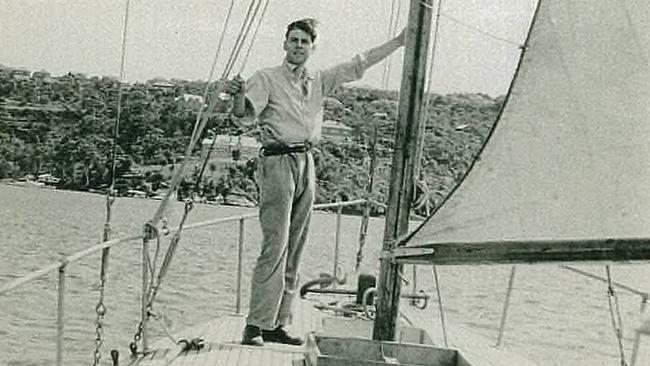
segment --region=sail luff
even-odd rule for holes
[[[520,47],[520,54],[518,62],[507,92],[505,96],[503,105],[497,117],[493,127],[489,132],[484,141],[477,154],[477,158],[472,161],[469,167],[461,179],[455,185],[444,199],[425,220],[422,225],[425,225],[430,219],[434,217],[439,210],[443,207],[450,198],[454,196],[454,192],[461,186],[463,182],[472,171],[479,159],[478,160],[491,138],[498,125],[504,110],[512,94],[513,86],[521,67],[531,34],[539,13],[540,5],[544,0],[538,0],[524,43]],[[399,245],[408,242],[416,231],[412,231],[409,235],[404,237]]]

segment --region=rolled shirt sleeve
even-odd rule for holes
[[[327,95],[333,92],[335,88],[345,83],[361,79],[369,65],[364,54],[358,54],[348,62],[342,63],[327,69],[321,71],[321,79],[323,91],[323,95]]]

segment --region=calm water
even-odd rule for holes
[[[612,328],[605,285],[551,265],[522,266],[518,267],[506,332],[502,342],[506,348],[512,349],[544,365],[619,365],[618,347]],[[0,185],[0,284],[96,243],[101,238],[105,213],[104,197],[91,194],[16,187]],[[235,311],[237,227],[223,225],[185,233],[153,310],[164,314],[166,323],[174,331],[197,323],[203,319]],[[0,364],[17,366],[54,364],[55,357],[57,276],[53,273],[0,298]],[[491,340],[496,340],[501,309],[511,266],[438,267],[446,318],[463,324]],[[117,347],[126,358],[126,349],[133,336],[139,318],[140,262],[140,242],[134,242],[114,248],[111,253],[105,303],[108,309],[104,331],[103,359],[107,363],[109,350]],[[95,335],[94,321],[98,292],[100,253],[69,266],[66,287],[66,316],[65,359],[67,365],[91,365]],[[312,237],[302,265],[302,279],[312,278],[320,272],[331,272],[333,253],[335,215],[320,213],[315,216]],[[114,236],[137,233],[156,208],[159,202],[139,199],[119,199],[114,206]],[[618,290],[621,313],[624,327],[626,357],[631,353],[633,327],[639,319],[640,297]],[[613,279],[644,291],[650,291],[650,265],[613,265]],[[351,217],[344,219],[343,270],[351,271],[354,260],[359,219]],[[259,248],[258,221],[248,221],[247,228],[244,283],[246,291],[252,266]],[[190,222],[255,212],[248,209],[198,205],[191,213]],[[365,272],[376,274],[377,254],[381,241],[382,221],[372,222],[364,266]],[[434,296],[431,267],[420,267],[418,274],[420,284]],[[175,202],[167,216],[172,225],[177,224],[183,205]],[[642,346],[641,365],[650,365],[650,338]],[[582,269],[604,275],[603,265],[582,265]],[[430,317],[437,317],[437,307],[429,306]],[[163,251],[169,242],[163,241]]]

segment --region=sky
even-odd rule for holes
[[[127,0],[0,0],[0,64],[32,70],[45,70],[55,75],[77,72],[93,75],[120,76],[123,24]],[[524,42],[538,0],[442,0],[436,47],[433,54],[431,92],[442,93],[478,92],[497,96],[506,93],[519,57],[518,45]],[[231,0],[130,0],[126,37],[124,78],[129,81],[143,81],[157,77],[202,80],[208,77]],[[310,67],[323,68],[352,58],[355,54],[385,42],[388,38],[392,0],[271,0],[246,65],[236,64],[234,69],[246,77],[259,68],[278,65],[283,59],[282,43],[287,23],[299,18],[311,17],[319,20],[319,32],[315,51],[310,62]],[[236,0],[219,55],[214,75],[221,76],[250,1]],[[401,76],[402,51],[398,51],[392,56],[389,89],[398,89]],[[356,85],[381,87],[383,66],[377,64]],[[399,29],[405,26],[410,0],[395,1],[394,15],[399,5]],[[434,23],[438,1],[434,0]]]

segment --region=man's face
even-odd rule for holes
[[[284,42],[284,46],[283,47],[286,52],[286,57],[287,61],[293,64],[300,65],[304,64],[308,59],[314,49],[313,43],[309,34],[299,29],[293,29],[288,34]]]

